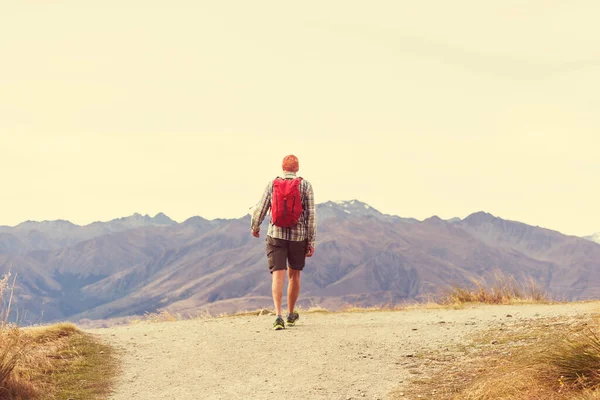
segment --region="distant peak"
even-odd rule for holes
[[[184,221],[183,224],[185,226],[206,226],[210,221],[202,217],[198,216],[193,216]]]
[[[145,220],[149,219],[149,217],[146,213],[146,215],[142,215],[141,213],[135,213],[131,215],[126,217],[123,217],[115,219],[115,221],[119,221],[136,220]]]
[[[184,221],[184,224],[188,222],[203,221],[208,221],[208,220],[200,216],[193,216]]]
[[[368,210],[375,210],[374,208],[367,204],[358,200],[354,199],[353,200],[333,201],[329,201],[321,204],[325,205],[332,207],[330,206],[339,206],[345,208],[353,207],[354,208],[362,208]]]
[[[440,216],[435,215],[431,217],[424,220],[423,223],[439,225],[439,224],[443,224],[446,222],[439,217]]]
[[[474,224],[487,222],[491,222],[497,220],[497,218],[493,215],[489,213],[483,211],[479,211],[468,216],[464,221],[468,223],[469,224]]]
[[[321,218],[340,217],[342,218],[346,216],[359,217],[372,217],[379,218],[385,215],[373,207],[363,202],[356,199],[351,200],[335,201],[328,201],[317,205],[318,213]]]
[[[133,226],[154,225],[169,225],[177,223],[168,217],[168,216],[161,212],[152,217],[147,214],[143,215],[137,212],[127,217],[123,217],[114,219],[108,222],[110,223],[129,224],[129,225],[133,224]],[[96,222],[101,224],[102,222]]]
[[[34,226],[63,227],[77,227],[79,226],[67,220],[61,219],[56,220],[50,220],[36,221],[28,220],[21,223],[15,227],[30,227]]]
[[[479,211],[471,214],[470,216],[474,216],[481,217],[481,216],[494,217],[493,215],[484,211]]]
[[[160,212],[153,218],[153,222],[161,224],[172,224],[176,222],[172,220],[172,219],[165,214],[161,212]]]

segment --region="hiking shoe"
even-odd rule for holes
[[[280,330],[285,329],[285,324],[283,318],[279,317],[278,316],[273,325],[274,330]]]
[[[290,326],[294,326],[294,325],[299,319],[299,314],[295,311],[290,314],[287,315],[287,324]]]

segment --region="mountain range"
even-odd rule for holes
[[[250,217],[210,220],[195,216],[179,224],[162,213],[153,217],[136,214],[125,218],[79,226],[66,221],[26,222],[14,227],[0,227],[0,272],[12,271],[18,273],[16,293],[18,317],[24,323],[60,320],[104,319],[135,315],[166,309],[175,312],[192,314],[204,310],[216,313],[254,309],[271,305],[270,276],[267,270],[264,237],[268,222],[263,223],[261,239],[254,239],[249,233]],[[359,200],[341,202],[328,202],[317,205],[318,236],[315,256],[309,260],[303,275],[301,305],[315,304],[334,309],[347,304],[362,306],[407,302],[434,295],[449,285],[466,285],[474,278],[485,278],[495,269],[522,279],[533,278],[539,287],[562,299],[584,299],[600,297],[600,245],[588,240],[478,212],[462,219],[443,220],[435,216],[423,221],[384,214]]]

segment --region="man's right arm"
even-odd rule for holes
[[[271,181],[267,186],[260,201],[255,208],[252,217],[251,222],[251,226],[252,232],[256,233],[260,231],[260,227],[269,210],[271,206],[271,199],[272,187],[273,183]]]
[[[307,234],[308,244],[314,249],[316,239],[317,229],[316,215],[314,195],[313,189],[311,184],[307,181],[306,205],[307,209]]]

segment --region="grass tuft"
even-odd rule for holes
[[[555,367],[558,375],[561,382],[582,389],[596,389],[600,388],[600,339],[597,332],[591,329],[587,329],[569,337],[565,337],[563,341],[549,351],[547,358],[547,362]]]
[[[600,391],[598,390],[585,390],[578,396],[573,399],[574,400],[600,400]]]
[[[414,394],[427,398],[426,394],[436,390],[436,400],[489,400],[493,399],[512,400],[600,400],[600,343],[596,320],[591,320],[587,317],[555,317],[541,320],[522,322],[517,321],[501,330],[495,328],[479,334],[471,345],[453,354],[462,353],[462,356],[454,356],[450,357],[451,369],[447,364],[439,363],[438,370],[428,381],[413,382]],[[428,360],[436,360],[442,358],[439,354],[427,355]]]
[[[0,281],[0,400],[40,400],[77,399],[96,400],[105,399],[110,390],[111,378],[115,376],[117,367],[112,348],[102,344],[93,337],[80,331],[75,325],[68,323],[22,329],[8,322],[13,300],[16,277],[10,282],[10,271]]]
[[[471,286],[467,288],[456,286],[451,287],[447,289],[442,297],[438,302],[445,305],[451,305],[473,303],[496,304],[509,304],[522,302],[533,303],[546,303],[550,301],[548,294],[539,288],[532,277],[523,284],[518,281],[512,276],[508,276],[497,269],[491,273],[489,284],[484,278],[477,279],[473,277]]]
[[[4,326],[0,328],[0,386],[4,386],[4,385],[10,377],[23,355],[24,347],[21,338],[20,330],[15,327],[8,327]]]
[[[0,387],[4,387],[9,380],[22,357],[26,347],[21,340],[21,332],[18,327],[8,323],[13,299],[16,277],[13,279],[12,286],[10,285],[11,269],[0,279]]]
[[[6,334],[0,335],[0,342],[10,340],[10,345],[19,352],[16,362],[3,381],[0,393],[0,400],[37,400],[74,399],[99,400],[106,398],[110,390],[110,385],[117,369],[116,359],[112,349],[108,346],[101,343],[92,336],[80,331],[73,324],[58,324],[58,325],[25,329],[14,328],[10,335]]]
[[[52,342],[64,337],[68,337],[74,334],[79,332],[78,328],[74,324],[70,323],[61,323],[50,326],[35,327],[27,329],[27,333],[32,340],[36,343]]]

